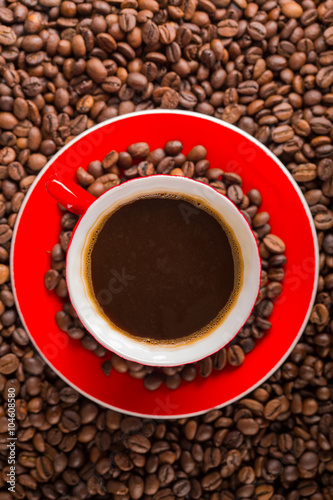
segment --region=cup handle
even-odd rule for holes
[[[96,198],[74,182],[68,179],[65,181],[60,180],[56,173],[46,181],[46,188],[50,195],[61,205],[71,212],[81,216],[96,199]]]

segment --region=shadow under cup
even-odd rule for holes
[[[174,366],[196,361],[205,357],[222,348],[236,335],[251,313],[259,291],[261,269],[259,252],[256,240],[247,221],[232,202],[209,186],[187,178],[158,175],[147,178],[134,179],[109,190],[93,202],[76,226],[67,255],[67,284],[71,301],[80,319],[89,332],[106,348],[122,357],[142,364],[158,366]],[[191,199],[201,201],[202,205],[211,208],[213,212],[219,214],[232,231],[240,249],[243,266],[242,284],[229,312],[214,326],[210,332],[186,344],[154,344],[138,340],[123,333],[102,314],[90,292],[85,273],[87,249],[102,219],[119,207],[138,198],[158,196],[161,192],[175,197],[181,195]]]

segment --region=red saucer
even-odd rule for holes
[[[318,252],[316,234],[310,212],[299,188],[285,167],[260,143],[235,127],[216,119],[190,112],[158,110],[127,115],[102,123],[83,134],[60,151],[40,173],[25,199],[19,214],[13,238],[11,261],[12,284],[19,313],[35,347],[46,361],[65,381],[87,397],[105,406],[127,413],[158,418],[186,416],[201,413],[230,403],[257,387],[281,365],[297,342],[308,319],[316,293],[318,272]],[[270,212],[272,232],[285,240],[287,260],[282,295],[276,303],[271,319],[273,327],[247,356],[242,366],[215,372],[205,380],[199,376],[191,383],[183,382],[175,392],[163,386],[153,393],[144,388],[143,381],[112,371],[109,377],[101,371],[102,360],[82,347],[80,342],[69,338],[55,324],[55,313],[62,308],[62,301],[44,288],[44,275],[50,266],[50,251],[59,238],[61,215],[56,202],[46,191],[45,184],[49,176],[56,172],[74,177],[78,166],[86,167],[90,161],[103,158],[111,149],[126,150],[130,143],[142,141],[148,142],[151,149],[162,146],[171,139],[182,140],[186,154],[195,144],[205,144],[212,167],[219,167],[226,171],[236,172],[242,176],[244,192],[254,187],[262,192],[263,198],[261,209]]]

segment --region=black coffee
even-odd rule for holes
[[[201,203],[185,197],[172,197],[167,194],[154,197],[143,197],[120,207],[101,221],[92,239],[87,255],[88,287],[104,317],[124,333],[138,339],[158,343],[172,343],[188,341],[203,335],[213,328],[231,308],[239,291],[242,273],[242,263],[238,245],[232,232],[220,218]]]

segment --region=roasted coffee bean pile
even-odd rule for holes
[[[112,1],[28,0],[9,2],[0,0],[0,218],[0,434],[0,500],[20,499],[39,500],[120,499],[173,500],[180,498],[223,500],[331,500],[333,496],[333,407],[332,400],[333,354],[332,342],[333,260],[332,208],[333,188],[332,131],[333,109],[333,0],[254,0],[144,0]],[[8,259],[12,231],[20,205],[36,174],[62,145],[95,123],[128,111],[172,106],[210,114],[239,126],[267,145],[283,161],[304,192],[314,218],[320,249],[320,275],[316,302],[300,342],[280,369],[265,383],[241,401],[199,417],[162,422],[125,416],[101,408],[78,395],[45,366],[33,349],[17,315],[9,282]],[[15,496],[7,491],[7,399],[10,386],[16,388],[17,451]],[[291,213],[288,221],[301,231]],[[44,230],[32,221],[32,230]],[[165,42],[169,32],[171,44]]]
[[[196,145],[185,156],[181,141],[173,140],[166,143],[164,147],[150,151],[149,144],[143,142],[131,144],[125,152],[110,151],[102,161],[93,161],[88,166],[87,171],[80,167],[76,172],[77,181],[92,194],[97,197],[111,187],[134,177],[142,177],[158,174],[185,176],[210,185],[235,203],[249,222],[258,240],[262,265],[261,289],[253,313],[236,337],[230,344],[213,355],[201,360],[197,365],[193,364],[158,369],[127,361],[114,354],[103,360],[101,366],[105,373],[109,374],[112,368],[121,373],[127,372],[135,378],[144,378],[145,387],[150,390],[157,390],[163,382],[171,389],[177,389],[183,380],[190,381],[194,380],[198,373],[203,377],[208,377],[214,370],[222,370],[228,363],[232,366],[239,366],[244,362],[245,354],[251,351],[255,346],[256,339],[260,339],[271,326],[269,318],[273,310],[273,300],[281,294],[284,275],[283,265],[287,262],[284,254],[285,244],[279,237],[270,233],[269,216],[268,212],[258,211],[262,201],[261,193],[253,188],[245,195],[241,187],[243,181],[238,174],[224,171],[217,167],[210,168],[210,162],[206,159],[207,149],[201,145]],[[71,338],[80,339],[83,347],[94,352],[97,356],[104,357],[108,352],[84,329],[68,299],[65,277],[65,257],[69,241],[78,216],[66,212],[61,219],[62,230],[60,234],[60,242],[53,247],[51,254],[51,269],[45,274],[45,285],[48,290],[53,290],[62,298],[67,298],[62,311],[57,312],[56,321],[60,329],[68,333]]]

